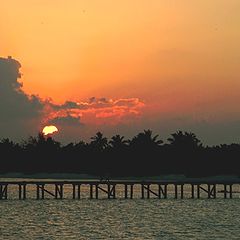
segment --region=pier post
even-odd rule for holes
[[[20,184],[18,185],[19,195],[19,200],[22,199],[22,185]]]
[[[58,186],[59,185],[55,184],[55,199],[58,199]]]
[[[185,198],[184,197],[184,186],[185,185],[181,184],[181,190],[180,188],[181,192],[181,199]]]
[[[63,199],[63,192],[64,194],[63,190],[63,186],[65,185],[61,184],[60,187],[60,191],[61,195],[60,193],[60,198]]]
[[[72,198],[75,199],[76,197],[76,185],[74,184],[72,184],[72,190],[73,190],[72,194]]]
[[[36,199],[39,200],[40,198],[40,188],[38,183],[36,186]]]
[[[211,186],[212,185],[208,184],[208,199],[212,198],[211,197]]]
[[[124,185],[125,199],[129,198],[128,197],[128,186],[129,185],[125,184]]]
[[[227,186],[228,185],[224,184],[224,197],[226,200],[227,196]]]
[[[26,198],[26,184],[18,184],[19,196],[19,200],[25,200]]]
[[[167,199],[167,184],[165,184],[164,187],[164,198]]]
[[[111,185],[108,183],[107,187],[108,191],[107,189],[108,199],[112,198],[111,197]]]
[[[144,195],[144,184],[142,182],[141,187],[141,197],[143,200],[145,196]]]
[[[1,184],[0,187],[0,200],[7,200],[8,196],[8,194],[6,193],[8,193],[7,189],[8,191],[7,187],[9,186],[6,184]]]
[[[158,198],[161,199],[163,195],[163,199],[164,197],[166,200],[167,196],[167,186],[165,183],[164,185],[158,184]]]
[[[112,189],[112,193],[113,199],[116,199],[116,184],[113,184]]]
[[[150,184],[147,184],[147,197],[149,200],[150,196]]]
[[[25,201],[26,197],[26,184],[24,184],[23,187],[23,198]]]
[[[63,184],[55,184],[55,199],[63,199]]]
[[[130,187],[130,198],[133,199],[133,184],[131,184]]]
[[[98,184],[96,184],[95,187],[95,198],[98,199]]]
[[[1,184],[0,186],[0,200],[2,200],[3,199],[2,186]]]
[[[161,199],[161,187],[159,183],[158,186],[158,198]]]
[[[77,188],[78,199],[80,199],[81,195],[81,184],[79,184],[78,183]]]
[[[93,199],[93,186],[90,182],[90,199]]]
[[[44,199],[44,185],[46,184],[42,184],[38,183],[36,185],[36,199],[38,200],[41,199],[39,198]],[[41,197],[40,194],[40,188],[41,190]]]
[[[166,200],[167,196],[167,187],[166,183],[163,187],[160,183],[158,186],[158,195],[159,199],[161,199],[163,195],[163,199],[164,197]]]
[[[45,184],[42,184],[41,189],[41,198],[44,199],[44,190]]]
[[[179,198],[178,197],[178,185],[176,184],[174,185],[175,189],[175,199]]]
[[[233,197],[232,192],[232,184],[230,184],[229,187],[229,195],[230,199]]]
[[[214,184],[213,187],[212,193],[213,195],[214,200],[216,197],[216,184]]]
[[[215,199],[216,197],[216,184],[211,184],[213,185],[209,184],[208,185],[208,192],[207,190],[208,195],[208,199],[213,198]]]
[[[197,188],[197,198],[200,199],[200,185],[198,183]]]
[[[195,191],[195,187],[194,184],[191,184],[191,197],[193,200],[195,196],[194,195]]]

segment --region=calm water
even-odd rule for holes
[[[111,200],[104,199],[98,200],[90,200],[86,198],[81,200],[71,200],[70,198],[65,200],[59,200],[49,199],[37,201],[33,199],[29,200],[21,201],[14,199],[0,202],[0,239],[108,239],[214,239],[240,239],[240,198],[230,199],[215,199],[210,200],[206,199],[194,200],[157,199],[145,200],[140,199],[128,200],[123,199]],[[65,194],[72,193],[67,188]],[[34,194],[34,190],[28,189]]]

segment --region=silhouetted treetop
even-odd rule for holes
[[[135,146],[157,146],[162,144],[163,142],[162,140],[158,140],[158,135],[153,136],[153,135],[152,131],[148,129],[149,130],[144,130],[144,131],[139,133],[137,136],[133,137],[132,142],[131,140],[130,145]]]
[[[129,142],[129,140],[125,140],[124,138],[125,138],[124,136],[116,135],[114,136],[113,136],[109,142],[109,143],[111,147],[116,149],[120,149],[126,146],[127,146],[127,145]]]
[[[198,147],[202,146],[201,141],[197,138],[195,134],[191,132],[186,132],[178,131],[175,133],[171,134],[171,136],[172,137],[168,138],[168,142],[169,141],[171,145],[182,148],[184,147],[188,148],[189,147],[191,148]]]
[[[90,145],[91,146],[95,148],[95,150],[98,150],[103,151],[106,147],[107,149],[108,143],[108,139],[106,137],[105,138],[101,132],[97,132],[95,136],[91,137],[92,142],[91,140]]]
[[[90,143],[79,140],[79,142],[62,145],[49,136],[44,136],[41,132],[35,137],[31,136],[21,144],[16,143],[7,138],[0,140],[0,173],[16,172],[29,173],[81,173],[99,176],[117,177],[122,176],[154,176],[164,174],[183,174],[187,176],[206,176],[224,174],[234,174],[240,176],[239,162],[240,160],[240,145],[236,143],[232,144],[222,144],[218,146],[204,146],[194,133],[190,132],[178,131],[174,133],[167,139],[167,143],[163,144],[162,140],[149,129],[139,133],[130,140],[120,135],[112,136],[109,141],[101,132],[97,132],[94,136],[90,138]]]

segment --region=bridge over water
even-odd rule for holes
[[[101,198],[112,199],[120,198],[129,199],[137,198],[146,199],[154,198],[161,199],[168,199],[170,194],[174,199],[182,199],[186,198],[195,199],[206,198],[210,199],[223,198],[227,199],[238,198],[240,197],[240,181],[219,181],[185,180],[181,181],[169,180],[96,180],[68,180],[64,181],[60,180],[40,180],[36,181],[0,181],[0,200],[4,200],[11,199],[8,193],[10,188],[14,186],[14,190],[17,194],[19,200],[23,200],[28,199],[28,188],[34,189],[35,195],[34,199],[41,200],[46,199],[46,196],[55,199],[65,199],[64,189],[67,187],[71,189],[71,199],[82,199],[82,187],[85,186],[85,192],[87,188],[87,195],[89,199],[97,199]],[[140,194],[136,194],[136,185],[140,190]],[[120,196],[119,191],[124,193]],[[190,192],[190,194],[186,194],[186,191]]]

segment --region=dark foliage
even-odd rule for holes
[[[183,174],[188,177],[198,177],[228,174],[233,175],[240,175],[239,163],[240,159],[240,144],[221,145],[212,147],[204,146],[194,133],[178,131],[170,136],[165,144],[157,135],[153,135],[152,130],[145,130],[129,140],[126,139],[122,136],[118,135],[114,136],[109,140],[100,132],[96,133],[91,139],[89,143],[82,141],[75,143],[70,143],[64,146],[50,137],[46,137],[39,133],[37,137],[29,137],[29,139],[21,143],[15,143],[8,139],[1,139],[0,144],[1,161],[0,164],[0,173],[19,172],[27,174],[40,173],[76,173],[91,174],[102,177],[153,176],[165,174]]]

